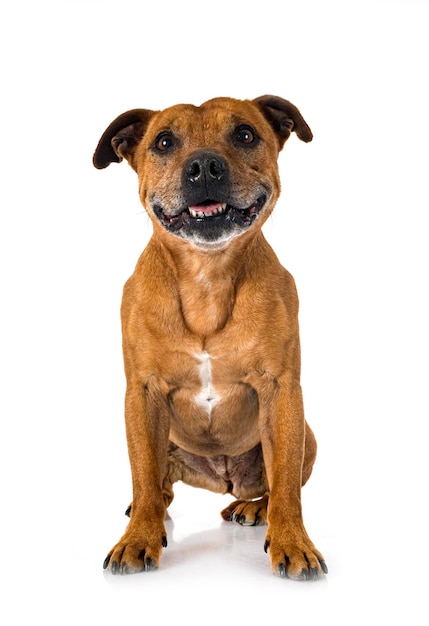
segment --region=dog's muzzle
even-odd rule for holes
[[[160,223],[169,231],[184,238],[200,241],[213,242],[234,236],[249,228],[257,218],[266,202],[267,194],[260,186],[256,192],[254,200],[249,204],[243,206],[243,201],[235,199],[234,188],[231,184],[229,169],[226,162],[218,155],[212,152],[198,151],[187,162],[184,167],[182,177],[182,188],[186,206],[178,210],[172,211],[157,202],[153,203],[153,209]]]

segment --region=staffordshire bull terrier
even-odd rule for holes
[[[125,159],[138,175],[139,197],[153,224],[152,236],[124,290],[121,312],[126,380],[125,419],[133,489],[127,531],[109,553],[103,565],[116,575],[156,569],[167,540],[164,522],[176,480],[236,498],[222,513],[223,519],[244,525],[268,524],[265,543],[275,575],[298,580],[314,580],[328,572],[323,555],[314,546],[305,529],[302,516],[301,489],[310,476],[316,453],[316,440],[304,417],[300,377],[300,350],[297,294],[293,278],[281,265],[260,229],[274,208],[280,192],[277,156],[292,132],[303,142],[311,142],[312,132],[295,105],[279,97],[268,95],[244,101],[223,97],[210,100],[199,106],[180,104],[161,111],[135,109],[118,116],[103,133],[94,155],[94,166],[100,169]]]

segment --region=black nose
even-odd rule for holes
[[[227,169],[226,163],[216,154],[209,152],[197,152],[188,161],[185,166],[185,176],[188,182],[209,186],[216,181],[221,181],[226,177]]]

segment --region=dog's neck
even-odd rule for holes
[[[247,258],[253,248],[263,236],[260,232],[250,237],[240,237],[224,250],[207,252],[199,250],[186,243],[173,241],[173,245],[169,245],[167,249],[173,263],[177,278],[178,292],[185,325],[191,332],[204,340],[224,327],[231,315],[235,302],[237,286],[241,275],[245,270]]]

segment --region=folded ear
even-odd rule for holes
[[[98,169],[103,169],[113,162],[120,163],[124,157],[134,169],[133,157],[136,148],[144,134],[151,118],[155,112],[150,110],[142,109],[135,109],[124,113],[119,116],[110,124],[101,137],[98,144],[93,157],[93,164]]]
[[[280,151],[293,130],[301,140],[305,142],[310,142],[313,137],[312,132],[299,111],[295,105],[277,96],[269,95],[265,95],[252,100],[260,109],[276,133],[279,143]]]

